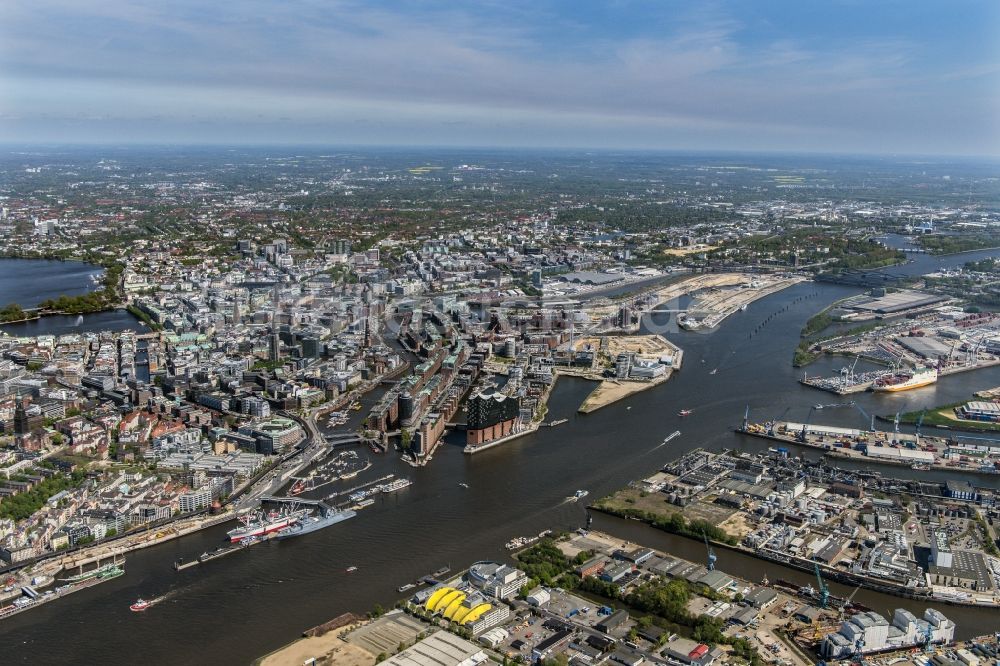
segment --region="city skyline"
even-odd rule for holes
[[[455,8],[443,4],[221,4],[208,8],[182,3],[164,7],[138,2],[117,2],[85,7],[55,1],[7,4],[0,12],[5,35],[0,50],[0,141],[34,143],[339,144],[739,151],[892,153],[994,156],[1000,154],[1000,58],[995,39],[1000,11],[994,3],[963,2],[962,12],[940,3],[867,5],[845,1],[821,7],[774,3],[765,7],[723,2],[692,8],[680,3],[622,2],[611,7],[577,6],[566,3],[500,4]]]

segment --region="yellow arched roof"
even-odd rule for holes
[[[434,613],[437,604],[443,597],[455,591],[454,588],[448,587],[444,587],[436,591],[429,597],[425,603],[425,609]]]
[[[463,606],[459,608],[451,619],[455,622],[461,624],[466,616],[473,608],[470,606]]]
[[[487,603],[482,603],[475,607],[471,611],[464,615],[460,623],[465,624],[470,624],[478,620],[481,616],[492,608],[491,604]]]
[[[434,612],[439,612],[443,611],[457,598],[464,598],[465,594],[452,588],[448,593],[439,599],[431,610]]]
[[[463,593],[459,593],[459,596],[454,598],[444,611],[443,615],[446,619],[453,620],[455,615],[461,608],[461,606],[467,595]]]

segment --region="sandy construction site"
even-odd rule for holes
[[[678,322],[687,329],[712,328],[719,325],[724,319],[758,299],[786,288],[804,280],[804,277],[784,277],[745,273],[722,273],[696,276],[660,290],[656,294],[660,303],[668,302],[685,294],[694,294],[695,298]]]

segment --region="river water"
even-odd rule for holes
[[[480,559],[506,559],[503,544],[513,536],[534,534],[544,529],[575,529],[585,522],[584,507],[565,498],[582,488],[597,498],[648,474],[691,448],[760,450],[766,443],[732,433],[749,403],[752,418],[804,418],[812,405],[841,400],[797,383],[802,373],[789,365],[803,323],[824,305],[860,290],[835,285],[804,283],[758,301],[711,332],[670,332],[667,336],[685,350],[684,368],[664,385],[585,416],[575,410],[594,385],[584,380],[561,378],[550,400],[549,418],[569,421],[470,457],[457,444],[441,446],[429,466],[414,470],[391,455],[373,456],[373,467],[347,486],[390,473],[412,478],[413,486],[380,499],[353,519],[305,537],[265,545],[177,573],[170,566],[177,557],[191,558],[218,545],[228,525],[128,555],[128,575],[1,622],[0,639],[5,663],[245,663],[296,638],[304,630],[346,611],[367,612],[376,602],[389,607],[400,595],[395,588],[448,564],[455,570]],[[962,399],[975,390],[1000,385],[1000,367],[947,377],[930,387],[893,396],[864,394],[855,398],[870,413],[882,414]],[[703,556],[703,545],[632,522],[598,516],[594,527],[697,560]],[[808,582],[805,574],[726,551],[719,553],[719,569],[755,579],[763,576]],[[942,607],[958,624],[960,637],[996,629],[997,611]],[[918,273],[988,255],[975,253],[938,260],[924,255],[895,272]],[[835,425],[863,426],[866,420],[855,410],[831,408],[812,420]],[[857,596],[877,610],[913,606],[908,600],[865,591]],[[141,615],[127,609],[138,596],[148,599],[165,595],[166,599]],[[808,368],[810,373],[835,373],[844,359],[826,359]],[[671,329],[668,312],[647,321],[647,327]],[[656,446],[674,429],[683,433],[661,449]],[[675,416],[684,407],[695,410],[687,419]],[[993,477],[977,477],[977,484],[996,484]],[[935,474],[897,470],[897,474]]]

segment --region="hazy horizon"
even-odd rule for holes
[[[621,1],[605,5],[550,1],[454,5],[444,2],[221,2],[206,6],[192,1],[113,0],[89,5],[62,0],[15,0],[0,7],[0,142],[17,144],[294,146],[298,145],[770,153],[993,158],[1000,154],[1000,2],[868,4],[850,0],[808,5],[784,0],[764,5],[723,0],[707,3]]]

